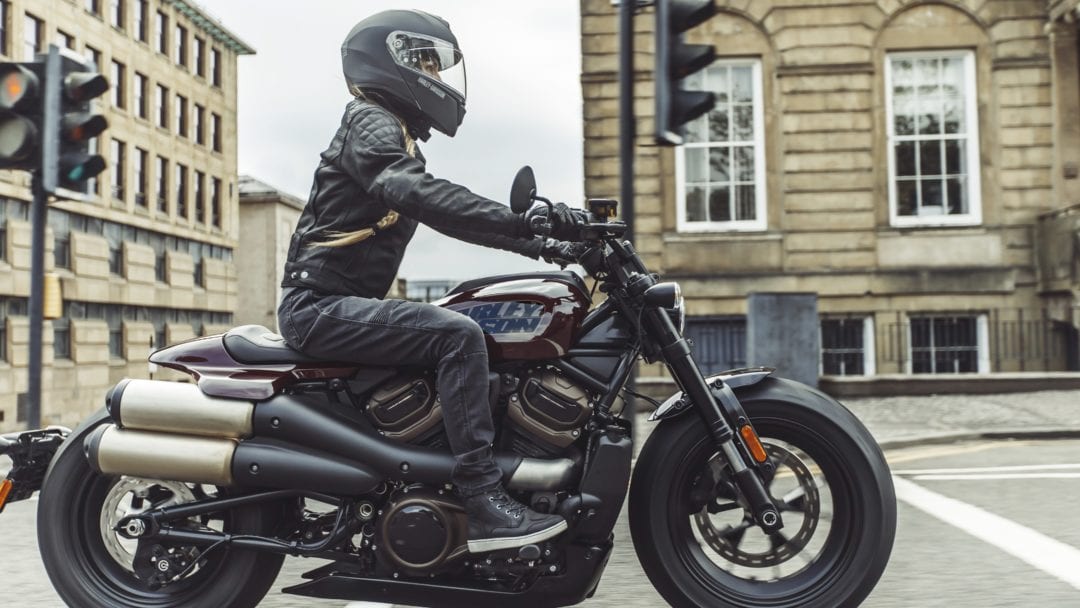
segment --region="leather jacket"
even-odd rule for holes
[[[418,151],[415,158],[407,153],[401,123],[383,107],[360,99],[349,102],[340,126],[328,148],[321,155],[309,198],[291,239],[282,286],[307,288],[321,294],[348,295],[382,299],[390,288],[419,221],[447,235],[470,243],[498,248],[537,258],[544,240],[531,235],[521,217],[503,205],[480,196],[463,187],[427,174],[423,157]],[[395,224],[356,244],[338,247],[311,246],[315,243],[334,239],[335,235],[374,226],[391,209],[401,214]]]

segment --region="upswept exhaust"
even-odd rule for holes
[[[106,407],[116,424],[122,428],[212,437],[235,438],[246,438],[252,436],[252,417],[255,404],[250,401],[218,398],[205,395],[195,384],[154,380],[124,379],[110,390],[106,398]]]

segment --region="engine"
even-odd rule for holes
[[[419,485],[402,488],[396,492],[384,506],[377,523],[376,540],[377,552],[397,571],[423,576],[452,564],[467,553],[467,525],[464,511],[459,501],[447,492]]]
[[[372,394],[365,409],[367,415],[376,428],[386,436],[401,441],[435,447],[446,445],[442,422],[442,408],[435,390],[435,378],[430,374],[398,376],[387,381]]]

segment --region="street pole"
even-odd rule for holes
[[[29,303],[29,358],[28,373],[27,418],[28,430],[41,428],[41,381],[42,367],[44,267],[46,206],[46,198],[41,171],[36,169],[32,174],[32,199],[30,213],[32,235],[31,242],[31,281]]]
[[[620,215],[627,226],[626,239],[633,243],[634,201],[634,156],[635,122],[633,103],[634,89],[633,41],[634,33],[633,18],[639,0],[621,0],[619,4],[619,125],[620,183]],[[636,415],[636,405],[632,393],[624,393],[627,402],[624,409],[629,411],[628,418],[631,422],[631,440],[635,441],[636,427],[633,423]],[[636,361],[627,383],[627,390],[636,391]]]

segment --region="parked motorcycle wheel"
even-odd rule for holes
[[[892,547],[896,523],[895,495],[885,458],[863,425],[844,407],[820,393],[789,381],[769,378],[740,399],[777,469],[766,486],[780,508],[785,526],[779,535],[767,536],[754,525],[743,503],[737,499],[728,469],[698,416],[690,414],[660,424],[641,451],[630,492],[630,526],[637,555],[651,582],[671,605],[681,607],[793,608],[857,606],[866,598],[884,571]]]
[[[271,587],[281,567],[284,556],[220,547],[207,555],[190,574],[153,592],[133,572],[134,547],[138,543],[120,537],[112,528],[123,514],[184,502],[200,497],[205,488],[179,482],[99,475],[89,467],[80,444],[57,454],[40,495],[37,522],[39,547],[46,570],[56,591],[68,606],[107,606],[114,608],[204,608],[210,606],[226,608],[249,608],[257,605]],[[222,514],[211,520],[197,520],[190,523],[237,533],[268,533],[276,520],[274,509],[266,507],[249,507]]]

